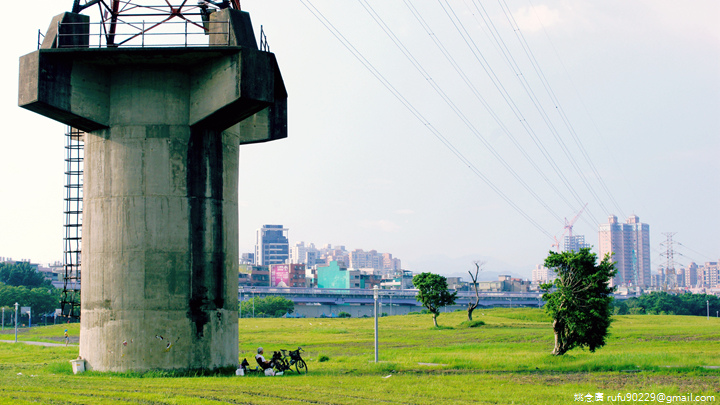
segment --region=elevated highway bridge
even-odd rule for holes
[[[295,302],[295,313],[309,317],[328,316],[342,312],[348,312],[354,317],[373,315],[373,291],[369,289],[292,288],[248,287],[239,287],[238,295],[239,301],[245,301],[255,297],[262,298],[268,296],[281,296]],[[479,309],[494,307],[542,307],[544,303],[541,292],[480,292]],[[422,305],[415,299],[418,291],[414,289],[402,290],[380,290],[378,300],[381,306],[381,311],[390,315],[404,314],[422,310]],[[471,291],[459,291],[455,305],[444,308],[442,312],[450,312],[460,309],[465,309],[468,303],[475,300],[475,293]],[[632,297],[625,295],[615,295],[616,299],[622,300]]]
[[[246,299],[256,296],[261,297],[273,295],[278,295],[291,300],[297,304],[326,304],[341,305],[345,304],[368,305],[373,305],[373,290],[367,289],[340,289],[318,288],[289,288],[245,287],[238,292]],[[480,306],[540,306],[542,293],[532,292],[480,292]],[[379,299],[384,305],[407,306],[421,306],[416,299],[418,290],[412,289],[404,290],[379,290]],[[471,301],[475,301],[475,292],[459,291],[456,304],[464,306]]]
[[[239,287],[239,300],[244,301],[255,297],[280,296],[293,301],[296,305],[296,312],[309,317],[318,316],[322,314],[330,315],[332,313],[347,312],[354,316],[372,315],[374,299],[372,289],[287,288],[250,287]],[[541,293],[535,292],[480,292],[480,298],[479,307],[537,307],[542,306]],[[404,290],[380,290],[379,299],[383,312],[390,314],[402,314],[422,310],[422,305],[416,300],[417,290],[413,289]],[[455,305],[445,309],[448,313],[457,309],[466,308],[467,304],[475,301],[475,292],[460,291]]]

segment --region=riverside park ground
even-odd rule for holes
[[[435,329],[430,315],[402,315],[379,318],[379,363],[374,363],[374,322],[372,318],[240,319],[239,359],[247,358],[253,367],[256,347],[263,346],[266,353],[281,349],[303,348],[309,371],[305,376],[288,371],[281,377],[247,376],[199,376],[155,371],[143,373],[85,373],[74,375],[69,361],[78,355],[79,324],[42,326],[19,330],[19,341],[62,343],[64,329],[68,328],[72,339],[69,347],[14,343],[14,331],[6,329],[0,338],[11,342],[0,344],[0,404],[399,404],[577,404],[592,401],[606,404],[649,403],[705,403],[720,403],[720,319],[690,316],[648,315],[615,316],[606,346],[593,353],[576,349],[561,357],[551,356],[554,340],[550,321],[541,309],[515,308],[476,309],[473,318],[486,324],[476,327],[466,327],[466,312],[443,313],[438,319],[440,327]]]

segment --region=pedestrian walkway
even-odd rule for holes
[[[65,346],[65,344],[63,343],[38,342],[30,341],[19,341],[16,343],[21,343],[25,344],[43,346]],[[0,343],[15,343],[15,341],[13,340],[0,340]],[[75,344],[71,344],[67,346],[78,346]]]

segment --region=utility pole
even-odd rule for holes
[[[240,297],[239,314],[239,318],[242,318],[242,308],[243,296],[244,288],[242,285],[240,288]]]
[[[373,289],[374,305],[374,345],[375,363],[378,363],[378,308],[378,304],[379,290],[377,285],[374,285]]]
[[[17,336],[18,334],[18,309],[19,305],[17,302],[14,304],[15,308],[15,340],[16,344],[18,340]]]

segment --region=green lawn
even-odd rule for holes
[[[474,316],[487,324],[476,328],[460,327],[465,318],[464,311],[439,316],[440,329],[433,328],[430,314],[380,318],[380,363],[374,363],[373,319],[242,319],[240,326],[240,357],[252,361],[257,346],[262,345],[267,351],[303,347],[310,372],[305,376],[290,374],[280,377],[163,377],[163,373],[127,374],[72,373],[68,360],[77,357],[77,347],[46,347],[0,342],[0,403],[95,404],[355,404],[370,403],[397,404],[509,403],[524,404],[552,404],[575,403],[575,395],[603,393],[605,405],[622,402],[609,400],[618,394],[648,393],[672,395],[713,395],[720,402],[720,361],[720,320],[713,318],[678,316],[620,316],[615,318],[607,345],[594,353],[576,349],[558,359],[551,355],[553,336],[549,321],[540,309],[514,309],[477,310]],[[60,342],[65,324],[20,331],[20,340]],[[67,326],[72,336],[78,336],[77,324]],[[0,339],[14,340],[14,334],[2,334]],[[324,362],[317,361],[321,355],[330,358]]]

